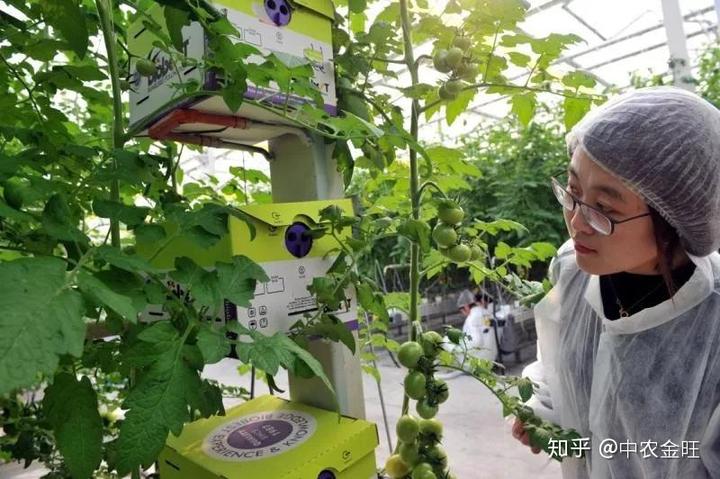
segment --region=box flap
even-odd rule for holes
[[[335,17],[334,14],[334,3],[330,0],[290,0],[290,3],[307,8],[319,13],[333,21]]]
[[[298,216],[305,216],[317,223],[321,222],[319,212],[326,207],[335,204],[340,206],[344,210],[344,214],[349,216],[353,215],[352,203],[352,199],[336,199],[334,200],[324,200],[308,202],[264,204],[241,206],[238,209],[250,216],[270,226],[287,226],[292,224]]]

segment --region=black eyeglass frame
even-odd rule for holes
[[[620,224],[639,218],[650,215],[652,213],[648,212],[622,220],[615,220],[609,217],[604,213],[596,208],[584,202],[576,197],[563,186],[557,179],[552,175],[551,180],[553,190],[553,194],[564,209],[573,212],[578,204],[595,212],[609,221],[611,225],[610,233],[605,233],[599,230],[588,221],[587,217],[581,207],[581,213],[585,221],[597,232],[602,235],[609,236],[613,234],[615,229],[615,225]],[[572,209],[568,209],[561,201],[554,192],[556,186],[566,194],[570,196],[573,200],[573,204]]]

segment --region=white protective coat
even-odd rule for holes
[[[591,452],[583,459],[568,457],[562,461],[563,479],[675,479],[720,479],[720,293],[720,255],[713,253],[705,257],[688,256],[697,265],[693,274],[671,299],[624,318],[609,320],[604,316],[598,276],[588,274],[577,267],[572,241],[568,241],[559,250],[550,267],[550,278],[554,285],[546,297],[534,307],[538,338],[538,360],[525,368],[522,375],[529,377],[541,387],[528,403],[537,414],[566,428],[574,428],[583,437],[590,438]],[[603,440],[614,440],[619,448],[624,441],[630,451],[636,444],[637,452],[616,453],[612,458],[602,458],[599,447]],[[699,445],[699,450],[682,451],[683,441],[689,446]],[[676,450],[678,457],[668,459]]]

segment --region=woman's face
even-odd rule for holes
[[[603,235],[595,231],[585,220],[577,204],[573,212],[563,209],[567,229],[575,244],[577,265],[584,271],[596,275],[604,275],[624,271],[639,274],[659,274],[656,267],[658,254],[651,217],[645,216],[620,224],[616,224],[612,235]],[[582,147],[577,147],[569,165],[567,189],[578,199],[601,211],[613,220],[621,220],[648,212],[649,208],[642,198],[623,185],[619,179],[604,170],[588,157]],[[583,246],[591,250],[583,250]]]

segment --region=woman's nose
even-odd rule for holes
[[[594,234],[594,229],[587,222],[583,214],[582,214],[580,205],[576,205],[575,209],[571,212],[565,213],[570,216],[569,224],[574,232],[582,232],[586,234]]]

